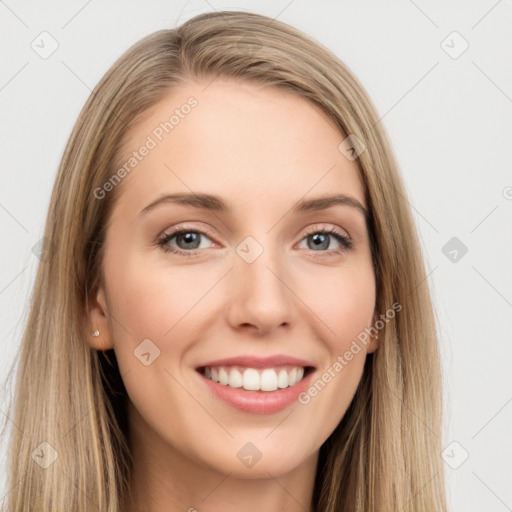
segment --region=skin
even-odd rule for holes
[[[129,398],[131,446],[135,463],[132,485],[134,497],[124,504],[124,510],[173,511],[299,511],[310,510],[319,449],[344,416],[361,378],[366,354],[377,349],[377,341],[372,339],[307,405],[296,402],[278,413],[258,415],[237,410],[213,396],[194,368],[213,359],[246,354],[265,356],[284,353],[309,360],[316,368],[314,381],[344,353],[375,317],[375,281],[368,234],[363,215],[352,206],[336,205],[324,210],[295,214],[290,211],[296,201],[338,192],[351,196],[367,207],[355,162],[348,160],[337,148],[344,137],[319,107],[288,91],[218,78],[211,83],[189,82],[172,91],[126,134],[124,147],[127,159],[156,127],[193,95],[199,103],[122,181],[107,231],[102,285],[90,299],[90,330],[100,330],[100,337],[90,337],[91,347],[98,350],[114,349]],[[232,209],[224,213],[167,203],[139,216],[142,209],[164,193],[190,192],[220,195]],[[198,252],[190,257],[165,252],[154,241],[183,222],[188,231],[210,231],[213,235],[200,235],[199,250],[176,237],[167,243],[182,252]],[[348,251],[332,236],[318,249],[307,235],[334,227],[353,239],[353,247]],[[264,248],[261,256],[248,264],[235,250],[250,235]],[[151,339],[161,354],[147,367],[133,353],[144,339]],[[263,454],[260,460],[250,468],[241,463],[236,453],[249,441]]]

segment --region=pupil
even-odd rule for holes
[[[316,247],[317,247],[322,244],[322,248],[326,248],[326,246],[325,242],[327,241],[327,247],[329,242],[325,234],[322,234],[318,233],[313,235],[313,239]],[[319,237],[324,237],[324,239],[323,241],[319,240]]]
[[[198,238],[196,234],[194,233],[188,232],[182,235],[179,237],[185,239],[185,242],[188,244],[195,241],[196,243],[196,245],[194,245],[194,248],[196,248]]]

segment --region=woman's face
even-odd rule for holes
[[[161,468],[180,460],[199,467],[248,478],[283,475],[316,458],[318,450],[339,423],[353,397],[361,377],[366,354],[377,348],[373,340],[347,360],[343,357],[359,334],[372,325],[376,297],[369,238],[363,213],[354,203],[367,207],[356,164],[337,148],[344,138],[320,109],[293,93],[220,78],[210,83],[188,83],[173,91],[132,128],[124,142],[120,166],[127,162],[121,183],[103,187],[104,193],[119,193],[107,230],[103,266],[104,284],[93,299],[91,325],[102,334],[89,342],[96,349],[114,348],[129,399],[130,423],[140,453],[151,453]],[[341,194],[352,199],[319,208],[309,201]],[[222,381],[218,384],[201,373],[205,366]],[[294,374],[307,367],[303,379],[293,385]],[[167,195],[182,195],[181,201],[164,200]],[[218,361],[234,358],[223,365]]]

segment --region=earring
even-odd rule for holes
[[[94,337],[98,337],[100,333],[99,332],[97,329],[96,331],[90,334]]]

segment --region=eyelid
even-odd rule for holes
[[[200,234],[205,235],[212,240],[213,243],[218,246],[219,245],[215,242],[216,236],[214,232],[207,228],[199,228],[187,225],[188,224],[178,224],[168,231],[169,230],[165,230],[157,237],[157,241],[169,237],[173,237],[182,232],[196,232]],[[191,250],[186,252],[192,252]]]
[[[182,223],[175,226],[168,232],[164,231],[156,238],[156,244],[161,246],[163,251],[176,253],[180,255],[192,256],[205,249],[196,249],[187,251],[177,248],[168,249],[167,242],[182,232],[194,232],[207,236],[217,247],[220,245],[215,242],[216,236],[209,228],[199,228]],[[318,252],[319,254],[315,257],[321,257],[322,253],[329,255],[333,252],[339,254],[351,248],[354,243],[349,233],[344,229],[332,224],[318,223],[308,227],[300,239],[298,243],[302,242],[309,235],[322,232],[335,238],[339,237],[343,240],[336,240],[342,245],[342,249],[332,249],[325,251],[312,251],[313,253]]]
[[[351,237],[347,230],[339,227],[333,224],[325,223],[317,223],[307,228],[305,233],[306,235],[322,231],[339,234],[343,236],[352,241]]]
[[[207,235],[211,238],[216,238],[216,234],[208,228],[199,228],[191,226],[185,223],[181,224],[178,224],[172,228],[168,234],[165,229],[158,237],[159,238],[168,235],[175,234],[183,230],[187,230],[202,233]],[[330,232],[332,231],[337,232],[342,231],[345,233],[340,233],[347,237],[348,239],[352,240],[352,238],[347,230],[339,227],[335,225],[327,223],[316,223],[306,228],[305,235],[309,235],[318,231],[326,231]]]
[[[322,223],[316,224],[309,227],[300,240],[299,243],[303,241],[309,235],[321,232],[335,238],[342,247],[339,249],[332,249],[325,251],[316,251],[310,250],[313,257],[318,258],[333,256],[331,254],[339,255],[353,248],[354,242],[348,231],[335,225]]]

